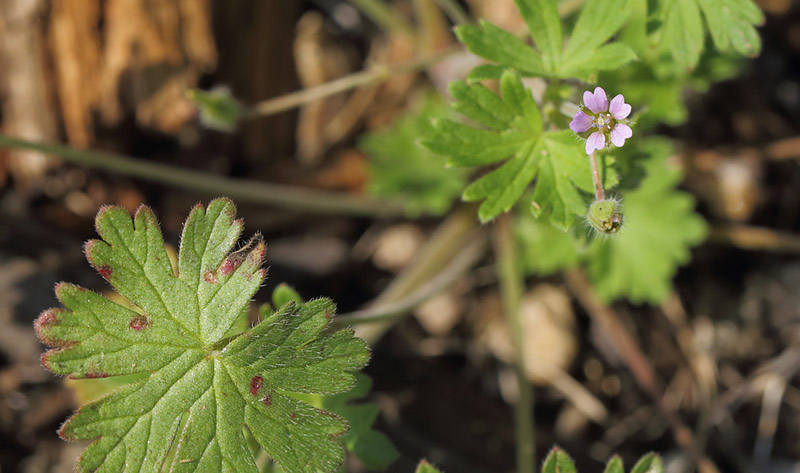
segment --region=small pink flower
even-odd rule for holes
[[[596,150],[600,150],[607,146],[608,141],[616,147],[622,147],[626,139],[632,137],[632,130],[628,125],[629,121],[627,118],[631,112],[631,105],[625,104],[623,95],[619,94],[613,98],[609,104],[606,92],[600,87],[596,87],[594,92],[585,91],[583,95],[584,106],[574,116],[569,126],[574,133],[583,134],[594,129],[586,140],[585,150],[588,155]]]

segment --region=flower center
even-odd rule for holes
[[[599,113],[595,118],[594,123],[597,128],[601,131],[610,131],[612,126],[613,116],[607,113]]]

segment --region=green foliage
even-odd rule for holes
[[[581,146],[569,131],[543,131],[541,114],[530,92],[524,88],[519,76],[510,70],[501,76],[499,97],[482,84],[451,83],[450,90],[455,100],[453,108],[473,121],[486,127],[480,128],[447,119],[434,121],[434,131],[423,139],[423,144],[434,152],[448,157],[452,166],[478,166],[503,162],[503,164],[482,176],[465,189],[462,197],[468,201],[483,201],[479,209],[479,220],[486,222],[511,209],[532,181],[536,178],[532,208],[537,216],[544,216],[557,227],[567,231],[585,212],[586,198],[582,192],[592,193],[593,187],[588,159]],[[617,176],[610,167],[603,165],[604,186],[610,188],[617,184]]]
[[[636,58],[636,54],[630,46],[618,42],[606,43],[626,22],[628,11],[627,6],[628,0],[588,0],[572,31],[570,39],[564,49],[562,33],[563,27],[558,13],[556,0],[515,0],[537,48],[532,48],[516,36],[485,21],[481,21],[479,26],[461,25],[455,30],[459,40],[473,53],[506,68],[516,69],[521,75],[560,78],[577,77],[587,79],[596,71],[616,69]],[[498,78],[500,69],[481,67],[470,79]]]
[[[576,473],[576,469],[572,460],[566,452],[555,446],[550,452],[544,462],[541,473]],[[652,452],[643,456],[630,471],[630,473],[663,473],[661,458]],[[607,463],[603,473],[623,473],[625,472],[622,460],[618,455],[614,455]]]
[[[635,189],[622,192],[623,212],[627,221],[616,237],[606,240],[597,238],[588,249],[587,262],[589,275],[599,296],[607,302],[623,296],[636,303],[647,302],[658,303],[666,297],[671,289],[671,280],[680,264],[684,264],[690,260],[690,247],[698,244],[706,238],[707,226],[701,217],[694,212],[694,201],[691,196],[675,189],[682,177],[682,172],[668,166],[667,159],[671,153],[671,146],[665,141],[653,139],[626,149],[626,153],[643,155],[644,178]]]
[[[229,88],[225,87],[217,87],[208,91],[194,89],[187,91],[187,95],[195,104],[197,108],[200,120],[203,125],[209,128],[226,132],[231,132],[235,130],[242,113],[242,106],[233,96]]]
[[[445,104],[434,95],[428,95],[419,109],[408,115],[399,119],[387,129],[364,135],[359,142],[359,147],[369,156],[369,170],[370,176],[368,191],[377,197],[401,199],[405,202],[407,215],[414,217],[424,214],[441,215],[450,209],[454,200],[462,191],[466,182],[465,170],[446,168],[444,158],[431,152],[417,143],[418,139],[432,130],[431,119],[448,116],[449,112]]]
[[[317,395],[298,395],[299,398],[315,406],[340,416],[349,422],[350,428],[348,432],[342,439],[346,449],[356,455],[366,467],[372,470],[384,470],[399,457],[399,453],[389,439],[382,432],[371,429],[381,409],[375,404],[371,403],[352,404],[352,402],[364,398],[371,390],[372,380],[364,374],[357,374],[357,385],[351,390],[345,393],[327,396]]]
[[[258,234],[239,250],[231,252],[241,233],[243,223],[235,218],[235,207],[228,199],[216,199],[206,209],[197,204],[184,224],[176,273],[170,263],[156,218],[148,207],[140,207],[133,220],[122,207],[104,207],[97,215],[96,226],[102,240],[89,241],[84,248],[91,265],[135,306],[135,311],[78,286],[62,283],[55,290],[65,308],[46,309],[35,322],[38,337],[53,348],[42,357],[43,364],[53,372],[76,378],[97,378],[141,373],[144,377],[82,407],[58,431],[65,440],[94,440],[79,457],[78,471],[126,471],[160,472],[170,457],[170,471],[257,472],[256,465],[247,444],[244,427],[286,472],[334,472],[344,457],[339,437],[348,430],[345,420],[296,399],[291,393],[343,393],[356,382],[351,372],[362,368],[370,355],[365,343],[348,331],[327,331],[335,307],[325,298],[302,304],[288,303],[242,334],[228,335],[266,275],[263,265],[266,247]]]
[[[605,470],[604,468],[604,473],[625,473],[622,459],[617,455],[615,455],[608,461]]]
[[[281,283],[273,290],[272,299],[273,306],[276,308],[280,308],[287,304],[291,303],[302,304],[302,299],[298,293],[293,288],[287,284]]]
[[[581,260],[580,248],[584,245],[574,237],[571,232],[566,233],[545,221],[536,218],[526,209],[521,209],[515,216],[513,221],[515,236],[519,246],[520,264],[523,271],[528,274],[549,275],[561,270],[577,266]]]
[[[576,473],[576,469],[572,460],[567,453],[555,445],[550,451],[543,464],[541,472],[544,473]]]
[[[651,452],[642,457],[635,465],[632,469],[630,473],[663,473],[662,459],[656,454]]]
[[[636,166],[641,166],[644,176],[640,182],[622,182],[625,189],[620,192],[625,223],[614,237],[596,238],[586,247],[583,241],[567,233],[553,231],[543,224],[521,216],[516,223],[516,234],[522,257],[522,268],[528,274],[548,274],[574,266],[580,261],[586,265],[592,282],[600,297],[606,301],[624,297],[636,303],[647,302],[658,303],[667,296],[671,288],[671,280],[679,265],[686,263],[690,257],[689,248],[703,241],[707,232],[706,223],[694,211],[694,202],[691,196],[675,189],[682,176],[680,171],[670,168],[666,162],[671,152],[671,146],[663,140],[652,139],[630,144],[620,151],[620,163],[629,168],[630,181],[638,178]]]
[[[754,27],[764,22],[763,12],[750,0],[658,0],[658,4],[652,15],[660,27],[653,33],[661,50],[670,53],[678,69],[685,71],[694,69],[697,64],[704,49],[705,33],[703,18],[717,50],[724,53],[731,52],[750,57],[757,56],[761,48],[760,36]],[[647,0],[635,0],[641,2]]]

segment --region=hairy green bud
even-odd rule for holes
[[[617,199],[609,198],[596,201],[592,203],[587,214],[587,222],[598,232],[605,235],[612,235],[618,232],[622,225],[624,219],[620,207],[620,203]]]

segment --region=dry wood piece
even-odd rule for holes
[[[72,145],[87,146],[92,140],[92,116],[98,112],[106,126],[114,126],[128,113],[134,112],[139,124],[167,133],[174,133],[194,115],[194,108],[185,95],[186,88],[196,87],[200,75],[213,69],[218,61],[212,32],[208,0],[181,0],[173,2],[147,2],[143,0],[86,0],[79,2],[53,2],[50,18],[50,41],[58,91],[68,137]]]
[[[4,101],[2,105],[2,132],[27,139],[49,141],[55,139],[56,125],[53,100],[46,67],[46,46],[43,40],[41,22],[48,3],[43,0],[5,0],[0,3],[0,62],[3,72],[0,76],[0,87]],[[51,163],[43,154],[34,151],[12,150],[3,155],[6,159],[4,163],[0,163],[0,179],[5,174],[5,170],[15,178],[20,189],[27,189],[42,176]]]

